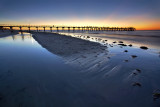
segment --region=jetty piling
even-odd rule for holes
[[[70,27],[68,27],[68,31],[70,31]]]
[[[30,27],[28,27],[29,31],[30,33]]]
[[[52,32],[52,27],[50,27],[50,31]]]
[[[57,32],[60,30],[58,28],[60,27],[55,27],[57,28]]]
[[[44,29],[44,33],[45,31],[45,27],[43,27]]]

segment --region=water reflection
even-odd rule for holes
[[[99,42],[103,44],[106,42],[110,44],[113,44],[113,42],[123,41],[124,42],[128,45],[131,44],[134,46],[136,47],[134,48],[139,48],[141,46],[146,46],[150,48],[155,49],[158,51],[160,51],[160,41],[159,43],[160,39],[160,31],[148,31],[149,32],[151,32],[145,36],[145,35],[147,32],[147,31],[139,31],[141,32],[136,32],[135,34],[140,34],[138,35],[140,36],[135,35],[131,35],[132,34],[133,34],[135,33],[125,32],[130,35],[116,35],[115,34],[114,32],[106,32],[102,33],[104,32],[93,33],[89,32],[91,33],[84,32],[86,33],[76,32],[75,33],[69,32],[71,33],[67,32],[59,32],[59,34],[69,35],[71,36],[80,38],[85,39],[96,42]],[[121,33],[121,31],[120,33],[119,31],[117,34]],[[121,34],[126,33],[124,32]],[[150,36],[148,35],[151,34]],[[90,38],[87,38],[88,37]],[[106,40],[108,41],[105,41]]]
[[[160,81],[159,77],[160,73],[160,68],[159,66],[160,62],[160,58],[154,54],[150,54],[148,49],[146,52],[136,48],[132,48],[126,47],[120,48],[117,46],[108,49],[110,51],[117,54],[109,58],[105,57],[110,60],[106,61],[105,64],[100,62],[95,66],[90,65],[94,68],[87,71],[89,72],[80,72],[76,69],[65,64],[64,63],[62,58],[58,56],[51,53],[44,48],[33,39],[31,34],[24,33],[23,35],[21,34],[14,35],[2,38],[0,38],[0,107],[16,107],[21,106],[30,107],[34,106],[35,107],[54,107],[52,106],[63,107],[65,106],[70,107],[84,106],[91,107],[107,107],[105,106],[114,107],[120,106],[127,107],[135,107],[139,106],[152,107],[159,105],[159,100],[155,101],[152,101],[152,92],[156,89],[160,89]],[[131,84],[135,82],[141,83],[141,87],[133,86]],[[134,73],[137,68],[142,71],[135,76]],[[137,55],[138,57],[134,59],[130,56],[133,54]],[[102,41],[102,43],[107,43],[106,41],[100,40],[97,41]],[[123,53],[127,49],[129,53]],[[88,59],[84,57],[80,59]],[[128,62],[124,62],[124,60],[128,60]],[[99,56],[96,57],[98,60]],[[87,36],[84,37],[87,39]]]
[[[44,48],[43,48],[33,39],[31,34],[25,33],[22,34],[12,35],[6,37],[0,38],[0,106],[3,107],[13,107],[23,106],[30,107],[34,106],[39,107],[42,105],[49,105],[45,102],[48,102],[50,106],[48,107],[52,107],[53,105],[52,99],[58,98],[59,95],[55,96],[54,92],[56,92],[59,90],[55,88],[57,87],[61,87],[62,91],[63,90],[64,86],[59,86],[64,83],[68,84],[64,78],[70,77],[68,76],[71,74],[67,74],[66,70],[70,72],[74,70],[64,64],[61,58],[49,52]],[[59,84],[56,83],[59,82]],[[53,104],[56,105],[56,103]],[[46,91],[47,88],[47,93]]]

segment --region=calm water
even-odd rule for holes
[[[66,31],[59,30],[58,32],[59,32],[63,33],[61,32],[69,33],[80,34],[81,33],[86,34],[84,33],[89,34],[97,34],[101,35],[106,36],[105,34],[110,35],[128,35],[133,36],[148,37],[156,37],[160,38],[160,30],[150,30],[146,31],[148,30],[142,31],[128,31],[130,32],[126,31],[82,31],[74,30],[76,31],[69,30],[71,31],[64,30]],[[56,30],[53,30],[53,32],[57,32]],[[50,32],[50,30],[48,30],[46,31]],[[42,29],[41,31],[43,31]]]
[[[58,102],[62,101],[60,98],[62,97],[65,99],[65,96],[63,97],[63,93],[65,95],[65,90],[67,82],[70,80],[65,78],[70,78],[70,74],[67,72],[72,72],[73,70],[65,65],[60,57],[57,56],[49,52],[45,49],[43,48],[33,39],[31,34],[20,34],[16,35],[0,38],[0,107],[53,107],[53,102],[55,101],[54,105],[64,105]],[[64,104],[66,104],[65,101]]]
[[[31,34],[27,33],[19,34],[6,37],[0,38],[0,107],[54,107],[52,106],[61,107],[107,107],[105,106],[114,107],[120,106],[123,107],[143,107],[141,106],[150,107],[156,107],[160,105],[159,100],[153,101],[153,91],[160,88],[160,66],[160,57],[157,49],[152,49],[144,50],[140,49],[135,46],[131,47],[121,47],[117,45],[113,45],[113,47],[108,47],[109,54],[113,54],[109,61],[108,61],[93,72],[81,72],[75,68],[64,63],[62,58],[48,51],[35,41]],[[131,85],[135,82],[139,82],[143,86],[139,87],[135,87]],[[141,69],[141,73],[135,76],[133,74],[137,68]],[[130,55],[137,55],[138,57],[134,59]],[[124,53],[124,50],[128,50],[128,53]],[[129,60],[129,62],[124,62],[124,60]]]
[[[124,31],[85,31],[82,33],[96,34],[108,34],[119,35],[123,35],[138,36],[143,36],[147,37],[145,36],[150,37],[160,37],[160,31],[158,30],[156,31],[132,31],[134,32],[130,31],[132,32]],[[82,31],[76,31],[74,33],[79,33]],[[71,33],[73,33],[73,32],[72,30]]]
[[[138,47],[141,46],[146,46],[150,48],[157,49],[158,49],[159,52],[160,50],[160,31],[135,31],[131,32],[123,31],[113,31],[115,32],[111,31],[86,31],[82,32],[78,31],[72,32],[74,31],[69,32],[65,31],[60,31],[59,33],[67,35],[78,36],[89,36],[95,38],[107,39],[108,40],[107,42],[111,44],[115,41],[123,41],[127,43],[127,44],[131,44]],[[100,42],[99,40],[98,42]]]

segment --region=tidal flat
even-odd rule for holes
[[[102,36],[99,34],[92,34],[60,33],[38,32],[25,33],[3,35],[1,32],[0,41],[0,107],[52,107],[107,107],[105,106],[114,107],[120,106],[121,107],[156,107],[160,105],[159,100],[160,102],[160,77],[160,52],[158,47],[149,43],[146,45],[143,40],[140,44],[126,39],[120,39],[113,37]],[[141,46],[149,48],[142,49]]]

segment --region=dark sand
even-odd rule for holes
[[[87,40],[83,40],[78,38],[74,38],[74,37],[57,34],[53,33],[46,33],[40,32],[42,33],[32,33],[34,38],[45,48],[49,50],[51,52],[55,54],[64,58],[65,62],[65,63],[70,64],[75,66],[73,67],[82,67],[84,71],[85,70],[98,68],[98,66],[100,63],[103,64],[108,61],[108,57],[112,55],[109,55],[107,50],[107,46],[105,46],[95,42],[91,42]]]

